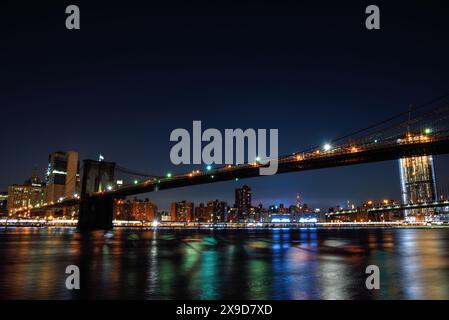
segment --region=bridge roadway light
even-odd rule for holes
[[[171,173],[167,173],[167,178],[171,178],[172,176],[172,174]]]
[[[207,165],[206,169],[209,171],[213,168],[212,167],[211,165]]]
[[[425,134],[429,134],[433,131],[429,128],[426,128],[425,130]]]
[[[325,151],[329,151],[331,149],[331,145],[327,143],[325,145],[324,143],[323,150]]]
[[[138,180],[134,180],[134,184],[138,184]]]

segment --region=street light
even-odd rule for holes
[[[324,151],[329,151],[331,149],[331,145],[327,143],[323,146]]]

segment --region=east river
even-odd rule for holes
[[[80,234],[73,228],[31,228],[1,227],[0,232],[0,299],[7,299],[449,299],[449,228],[319,229],[225,230],[144,230],[115,228],[112,232],[93,232],[89,234]],[[377,265],[380,271],[380,290],[368,290],[364,283],[368,276],[365,272],[368,265]],[[65,284],[67,275],[65,271],[68,265],[78,266],[80,271],[80,290],[68,290]]]

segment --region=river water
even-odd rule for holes
[[[311,229],[233,230],[155,230],[116,229],[111,233],[97,232],[82,235],[73,228],[0,228],[0,299],[7,299],[449,299],[449,228],[425,229],[388,228],[382,229]],[[65,285],[66,277],[65,270],[68,265],[77,265],[80,270],[81,290],[68,290]],[[367,265],[377,265],[380,270],[380,290],[368,290],[365,285]]]

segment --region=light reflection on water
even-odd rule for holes
[[[449,229],[319,229],[231,230],[223,231],[201,230],[155,231],[149,230],[115,229],[112,235],[97,231],[87,235],[78,233],[72,228],[9,228],[0,230],[0,299],[251,299],[449,299]],[[365,287],[365,267],[371,264],[378,265],[381,271],[381,291],[368,291]],[[81,291],[70,291],[65,288],[65,267],[71,264],[79,266],[81,271]]]

